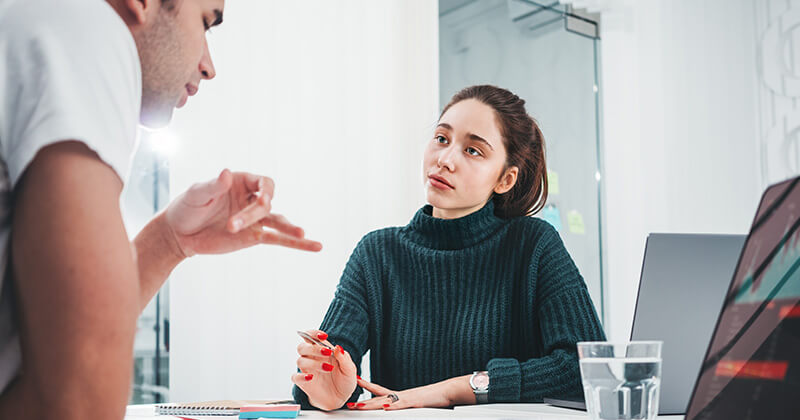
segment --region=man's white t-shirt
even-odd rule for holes
[[[82,141],[117,173],[122,180],[126,178],[135,144],[141,101],[141,70],[135,42],[128,27],[105,0],[0,0],[0,395],[20,371],[22,358],[20,349],[13,291],[7,274],[13,189],[39,150],[50,144],[67,140]],[[49,206],[47,197],[41,197],[41,205]],[[30,263],[47,264],[45,260]]]

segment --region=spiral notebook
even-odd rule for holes
[[[239,415],[241,408],[248,405],[265,405],[294,404],[293,400],[221,400],[217,401],[211,401],[188,403],[177,403],[159,404],[155,406],[156,415],[191,416],[224,416],[226,415],[235,416]]]

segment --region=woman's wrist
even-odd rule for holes
[[[476,404],[475,395],[469,382],[471,375],[466,375],[464,376],[452,378],[446,381],[447,388],[446,395],[451,403],[451,406],[460,405],[472,405]]]

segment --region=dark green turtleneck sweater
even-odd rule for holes
[[[497,218],[491,201],[483,209],[459,219],[432,218],[430,205],[419,210],[407,226],[382,229],[367,234],[357,245],[346,266],[332,302],[320,328],[329,334],[329,341],[345,348],[359,367],[363,355],[370,349],[371,381],[395,391],[429,384],[487,369],[490,377],[489,402],[538,402],[544,397],[581,396],[582,390],[576,348],[577,341],[606,340],[582,277],[555,230],[546,222],[533,217]],[[294,398],[306,408],[310,408],[307,396],[295,386]],[[350,401],[355,401],[362,390],[358,387]]]

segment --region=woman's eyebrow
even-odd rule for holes
[[[484,143],[493,151],[494,151],[493,147],[492,146],[488,141],[481,137],[477,135],[472,133],[468,133],[468,137],[472,140],[474,141],[478,141]]]
[[[468,133],[467,137],[474,141],[476,141],[484,143],[493,151],[495,151],[493,147],[488,141],[481,137],[473,133]],[[453,130],[452,126],[446,123],[439,123],[436,128],[440,127],[451,131]]]

